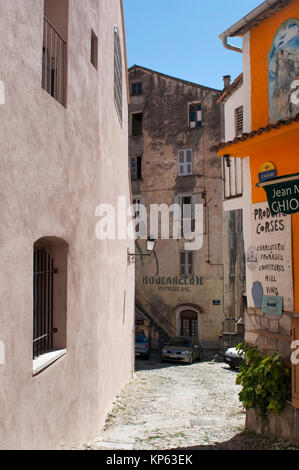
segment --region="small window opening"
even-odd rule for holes
[[[202,107],[200,103],[196,103],[194,104],[190,104],[189,107],[189,127],[191,128],[202,127]]]
[[[138,156],[140,157],[132,157],[131,160],[131,176],[132,180],[141,179],[142,177],[142,157]]]
[[[98,68],[98,39],[96,35],[92,29],[91,32],[91,62],[93,66],[94,66],[97,71]]]
[[[136,114],[132,114],[132,136],[138,136],[142,135],[143,129],[143,114],[141,113],[134,113]]]
[[[143,91],[142,88],[142,83],[140,82],[138,83],[133,83],[132,86],[131,92],[132,96],[141,95]]]

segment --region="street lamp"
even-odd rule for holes
[[[136,256],[144,257],[149,256],[151,256],[154,251],[156,245],[156,241],[153,237],[149,236],[146,243],[146,249],[147,253],[130,253],[128,248],[128,264],[132,264],[135,263],[136,259],[135,260]]]

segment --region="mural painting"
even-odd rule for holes
[[[280,120],[290,118],[296,116],[299,112],[299,103],[292,99],[292,95],[294,91],[294,86],[299,80],[299,20],[295,19],[291,19],[282,24],[275,36],[269,55],[268,60],[269,99],[269,122],[274,123]]]

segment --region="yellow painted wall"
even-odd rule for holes
[[[252,130],[268,125],[268,55],[275,35],[282,23],[291,18],[295,18],[299,19],[299,0],[294,0],[291,4],[261,23],[261,24],[251,30],[251,68],[252,90]],[[266,195],[264,190],[256,188],[255,185],[258,181],[258,175],[261,165],[267,161],[270,161],[275,164],[278,176],[290,174],[299,172],[299,149],[298,144],[299,130],[297,136],[285,133],[276,140],[275,147],[264,145],[259,153],[251,157],[252,197],[252,203],[266,201]],[[299,214],[292,216],[293,228],[293,260],[294,278],[295,310],[299,312]]]

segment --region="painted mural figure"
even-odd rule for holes
[[[295,19],[291,19],[282,24],[275,36],[269,55],[268,63],[269,85],[269,122],[274,123],[281,119],[285,119],[296,116],[299,112],[299,104],[295,104],[291,97],[293,90],[292,85],[294,81],[299,74],[299,20]]]

